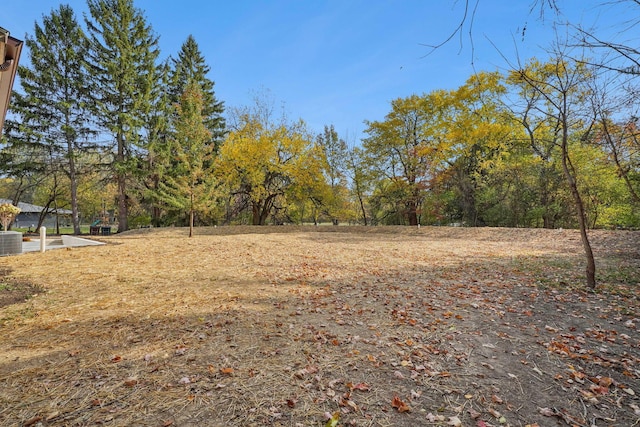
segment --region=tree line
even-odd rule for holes
[[[562,39],[549,49],[548,58],[513,61],[508,70],[475,72],[462,86],[394,99],[384,120],[368,121],[361,142],[345,141],[329,123],[320,134],[313,134],[304,123],[276,110],[268,93],[257,93],[252,105],[227,109],[216,96],[210,70],[194,38],[189,36],[175,56],[161,61],[157,35],[132,0],[88,0],[88,13],[82,26],[69,6],[62,5],[43,18],[26,39],[30,60],[19,68],[20,86],[15,89],[0,152],[3,178],[0,193],[9,199],[71,210],[74,232],[80,233],[80,221],[112,213],[120,231],[139,226],[312,223],[326,222],[372,225],[449,225],[566,228],[640,227],[640,158],[637,69],[609,61],[605,68],[594,47]],[[638,51],[628,47],[624,55],[637,62]]]

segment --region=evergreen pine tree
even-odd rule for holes
[[[39,159],[45,163],[38,166],[31,164],[32,169],[42,171],[47,168],[50,172],[64,171],[70,181],[70,195],[74,234],[80,234],[77,190],[79,170],[77,160],[80,154],[91,147],[86,143],[91,132],[87,104],[87,72],[83,64],[86,54],[86,37],[75,17],[73,10],[67,5],[60,5],[58,9],[43,17],[42,25],[35,23],[34,37],[26,37],[26,43],[30,56],[30,66],[19,66],[20,81],[23,93],[15,97],[13,110],[17,115],[21,132],[12,134],[15,138],[8,138],[17,144],[13,148],[29,155],[21,155],[16,158],[28,159],[32,162]],[[35,145],[41,144],[41,155],[33,156]]]
[[[151,214],[151,224],[157,227],[162,225],[162,216],[168,207],[158,199],[157,194],[162,177],[168,170],[167,165],[171,164],[170,141],[173,136],[173,132],[171,128],[171,117],[175,111],[175,107],[168,92],[170,73],[169,60],[156,68],[157,76],[157,82],[152,93],[152,106],[145,120],[144,136],[145,134],[146,163],[143,169],[144,177],[140,180],[142,197],[141,202]]]
[[[129,186],[133,173],[139,169],[140,156],[145,144],[141,137],[141,130],[152,106],[153,90],[157,82],[156,61],[159,55],[158,41],[142,12],[133,6],[133,0],[88,0],[88,6],[92,20],[86,19],[90,37],[90,46],[89,59],[92,65],[93,88],[96,101],[96,113],[100,126],[114,137],[114,155],[113,170],[118,187],[118,232],[128,230]]]
[[[170,141],[172,154],[175,160],[173,167],[173,173],[164,175],[159,187],[158,197],[165,203],[189,215],[189,237],[192,237],[195,215],[199,213],[207,214],[214,203],[215,179],[212,169],[214,148],[210,143],[210,133],[205,125],[203,96],[198,83],[192,82],[186,88],[177,106],[174,125],[175,135]]]
[[[224,111],[224,105],[222,101],[218,101],[215,95],[214,88],[214,82],[207,77],[210,71],[210,67],[206,63],[193,36],[189,35],[187,39],[182,46],[177,59],[172,59],[173,67],[170,92],[173,102],[179,102],[181,96],[190,82],[196,82],[199,86],[202,94],[203,102],[203,112],[204,122],[211,135],[210,141],[217,150],[224,137],[226,124],[222,115]]]

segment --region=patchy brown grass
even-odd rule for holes
[[[43,289],[25,281],[20,281],[10,278],[10,270],[0,267],[0,308],[10,305],[24,302],[43,291]]]
[[[185,229],[141,230],[103,238],[109,245],[1,258],[6,283],[27,283],[47,290],[36,297],[0,308],[0,425],[223,426],[324,426],[328,414],[339,412],[342,426],[493,425],[530,425],[625,426],[640,425],[640,393],[640,257],[638,232],[592,232],[592,238],[598,259],[600,287],[596,294],[582,291],[582,254],[578,232],[566,230],[427,228],[287,227],[225,227],[201,229],[189,240]]]

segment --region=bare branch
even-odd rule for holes
[[[435,45],[421,44],[432,49],[425,55],[422,58],[426,57],[438,49],[442,47],[451,41],[456,35],[460,35],[462,38],[462,31],[467,20],[470,19],[470,28],[469,33],[471,37],[471,30],[475,16],[476,11],[480,0],[476,0],[471,16],[469,16],[470,0],[465,0],[464,13],[458,25],[445,40]],[[459,53],[462,49],[462,41],[461,39]]]

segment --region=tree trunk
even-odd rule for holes
[[[364,226],[367,226],[368,224],[368,219],[366,214],[366,210],[364,205],[364,201],[362,195],[360,194],[358,194],[358,198],[362,215]]]
[[[265,202],[261,212],[260,215],[259,221],[259,225],[265,225],[268,217],[271,211],[271,208],[273,204],[270,198],[268,198]]]
[[[77,181],[77,176],[75,166],[75,161],[71,152],[69,158],[69,177],[70,181],[71,201],[73,232],[74,235],[78,235],[81,234],[79,214],[78,204],[77,189],[78,186]]]
[[[413,199],[407,202],[407,204],[408,212],[407,212],[409,224],[411,226],[417,226],[418,222],[417,217],[417,208],[416,203]]]
[[[161,220],[162,213],[162,209],[158,206],[154,204],[151,209],[151,224],[155,227],[160,227],[162,223]],[[152,179],[152,184],[151,186],[154,192],[157,192],[159,189],[159,183],[160,179],[158,175],[155,173]]]
[[[117,180],[118,182],[118,233],[123,232],[128,230],[128,210],[127,206],[126,193],[126,177],[124,172],[118,172]]]
[[[193,235],[194,221],[194,210],[192,209],[190,210],[189,227],[189,235],[190,239]]]
[[[568,150],[568,131],[565,118],[564,122],[565,124],[563,132],[562,149],[562,164],[564,173],[570,188],[571,193],[574,199],[577,212],[581,238],[587,262],[586,271],[586,278],[587,286],[591,289],[595,289],[596,285],[595,274],[596,269],[594,255],[588,238],[587,229],[587,224],[583,201],[577,186],[575,175],[575,171],[570,160]]]
[[[126,172],[123,170],[125,157],[124,148],[124,136],[120,133],[117,137],[117,151],[118,149],[116,160],[116,172],[118,188],[118,232],[123,232],[128,230],[128,207],[126,189]]]
[[[260,206],[259,202],[253,201],[252,202],[252,225],[261,225],[260,222],[260,216],[261,218],[260,211]]]
[[[68,161],[68,175],[70,182],[70,188],[73,234],[77,235],[81,234],[80,225],[78,205],[77,189],[78,185],[77,180],[77,176],[75,160],[74,139],[72,135],[67,132],[66,135],[66,153]],[[67,129],[71,129],[70,118],[68,112],[65,116],[65,124]]]
[[[266,197],[266,199],[257,201],[252,201],[252,225],[265,225],[268,217],[274,205],[274,200],[278,194],[273,194]]]

